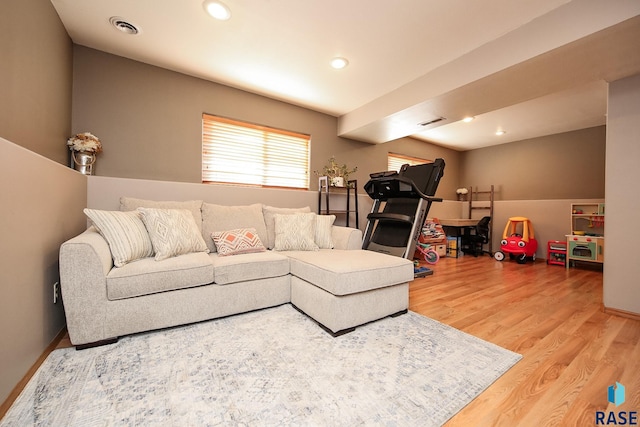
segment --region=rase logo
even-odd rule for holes
[[[611,411],[607,412],[601,411],[596,411],[596,425],[638,425],[638,415],[637,411]],[[608,401],[617,407],[625,402],[625,387],[617,381],[615,384],[608,387],[607,392]]]
[[[616,382],[616,384],[608,387],[608,401],[613,404],[617,406],[621,405],[625,400],[625,388],[621,383]]]

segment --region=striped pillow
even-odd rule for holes
[[[227,231],[213,232],[211,236],[215,244],[218,254],[221,256],[233,255],[249,253],[262,252],[267,251],[260,239],[255,228],[241,228]]]
[[[144,224],[141,219],[139,213],[134,211],[125,212],[115,211],[104,211],[85,208],[84,212],[107,242],[110,248],[115,267],[121,267],[132,261],[143,258],[153,256],[153,249],[152,244]]]
[[[334,243],[332,239],[332,227],[336,218],[336,215],[316,215],[315,231],[314,240],[317,245],[320,249],[334,249]]]

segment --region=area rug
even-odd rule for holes
[[[187,326],[125,337],[115,344],[86,350],[60,349],[51,353],[2,420],[0,426],[274,426],[298,425],[311,426],[436,426],[444,423],[477,396],[519,360],[521,356],[413,312],[367,324],[346,335],[333,338],[308,317],[288,304],[282,306]]]

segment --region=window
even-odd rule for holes
[[[210,115],[203,113],[202,128],[202,182],[208,182],[252,185],[261,186],[309,189],[309,164],[310,136]]]
[[[421,164],[430,163],[434,162],[432,160],[428,160],[415,157],[407,156],[394,153],[388,153],[388,171],[399,171],[402,165],[407,164],[412,165],[410,166]]]

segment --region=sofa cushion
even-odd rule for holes
[[[214,267],[215,280],[216,284],[224,285],[239,282],[283,276],[289,274],[289,259],[285,256],[269,251],[264,252],[244,254],[237,256],[221,256],[217,253],[208,255]]]
[[[267,240],[263,240],[263,241],[268,249],[273,249],[275,245],[275,215],[280,214],[285,214],[304,213],[311,212],[310,207],[294,208],[279,208],[265,205],[262,208],[263,215],[267,233]]]
[[[216,252],[216,248],[213,240],[211,236],[213,232],[226,231],[242,228],[255,228],[258,235],[263,243],[267,241],[267,233],[262,212],[262,204],[255,204],[244,206],[226,206],[207,203],[203,203],[202,207],[203,229],[202,233],[206,243],[211,252]]]
[[[414,277],[413,263],[407,259],[365,250],[337,250],[322,250],[315,252],[284,252],[290,259],[291,274],[317,286],[334,295],[346,295],[412,281]]]
[[[203,252],[182,255],[167,259],[161,262],[157,262],[152,258],[145,258],[128,264],[121,268],[111,270],[108,274],[106,280],[107,296],[109,300],[123,299],[161,292],[198,286],[213,283],[214,279],[214,269],[208,255]]]
[[[217,253],[221,256],[236,255],[248,253],[263,252],[267,250],[262,243],[254,228],[244,228],[227,231],[215,232],[211,234],[216,247]]]
[[[195,222],[191,213],[185,209],[166,209],[138,208],[145,226],[149,234],[155,254],[156,261],[161,261],[174,256],[195,252],[210,252]]]
[[[314,240],[315,237],[316,213],[296,213],[294,214],[275,214],[275,241],[274,250],[279,251],[295,251],[299,250],[306,251],[316,251],[319,249]]]
[[[153,249],[152,244],[139,212],[102,211],[85,208],[84,212],[109,245],[113,261],[116,267],[121,267],[130,262],[138,259],[148,257],[153,255]]]
[[[157,201],[133,198],[129,197],[120,197],[120,211],[133,211],[141,207],[145,208],[168,209],[186,209],[191,212],[198,228],[201,232],[202,224],[202,219],[201,210],[203,202],[202,200],[181,201]]]

